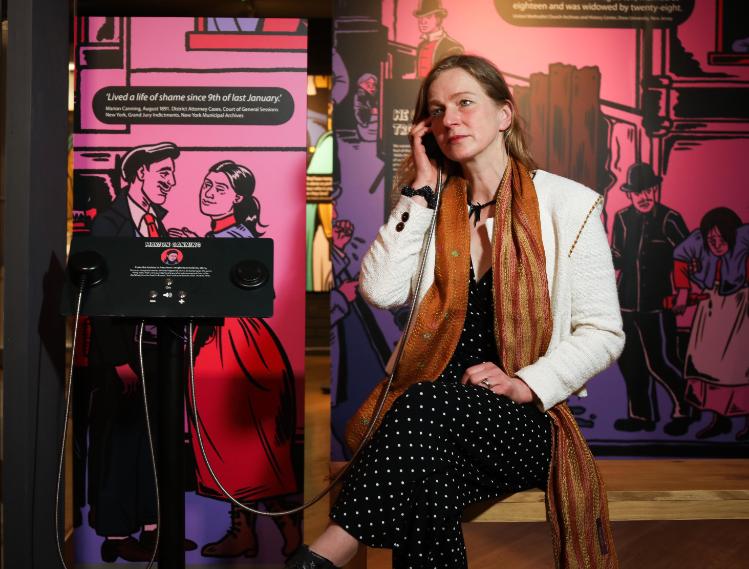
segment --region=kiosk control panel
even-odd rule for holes
[[[77,293],[82,277],[86,293],[81,314],[91,316],[105,316],[151,318],[157,317],[180,318],[269,317],[273,315],[273,241],[269,239],[154,239],[78,236],[72,242],[68,265],[69,286],[63,291],[62,312],[69,315],[75,313]]]

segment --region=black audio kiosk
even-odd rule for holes
[[[80,315],[132,318],[156,325],[159,365],[157,401],[159,410],[157,452],[161,517],[160,529],[159,566],[171,569],[185,568],[184,545],[184,430],[185,354],[178,330],[184,330],[189,321],[220,323],[224,317],[270,317],[273,313],[273,242],[269,239],[134,239],[78,236],[72,241],[68,264],[69,285],[63,292],[62,313],[74,315],[80,287],[84,289]]]

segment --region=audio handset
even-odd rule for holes
[[[433,133],[427,132],[422,136],[421,141],[425,148],[426,153],[428,157],[436,162],[438,166],[442,165],[445,158],[437,143]]]
[[[106,278],[108,273],[106,263],[102,255],[95,251],[89,250],[84,250],[72,254],[69,259],[67,268],[69,277],[75,287],[79,289],[86,287],[91,287],[103,282]]]

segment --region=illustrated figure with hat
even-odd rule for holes
[[[103,561],[112,562],[119,558],[128,561],[149,561],[155,547],[156,529],[156,494],[148,446],[139,371],[138,345],[135,324],[125,319],[98,317],[92,319],[92,333],[89,360],[95,385],[91,403],[91,436],[88,486],[88,496],[91,509],[89,522],[97,534],[105,538],[100,548]],[[91,228],[91,235],[130,238],[166,238],[168,233],[162,221],[166,211],[163,205],[176,183],[175,161],[181,153],[174,143],[163,142],[158,144],[134,147],[123,156],[120,173],[127,185],[107,209],[96,215]],[[158,366],[154,338],[151,334],[148,342],[144,342],[143,356],[147,383],[156,382]],[[185,549],[195,549],[198,545],[185,539]],[[131,536],[140,530],[139,539]]]
[[[441,0],[420,0],[418,8],[412,14],[417,18],[418,28],[421,35],[421,42],[417,45],[416,60],[416,77],[425,78],[436,62],[450,55],[458,55],[464,52],[464,46],[446,33],[443,27],[443,22],[448,13],[442,6]]]
[[[658,418],[658,412],[654,380],[658,381],[667,391],[673,403],[672,419],[664,426],[664,432],[673,436],[685,434],[694,419],[685,398],[686,385],[680,370],[676,348],[676,318],[674,312],[663,308],[673,294],[671,273],[674,248],[690,234],[682,217],[678,212],[659,203],[661,177],[657,175],[649,164],[639,162],[631,165],[627,173],[627,182],[620,187],[631,201],[631,205],[617,212],[613,224],[612,254],[615,268],[618,272],[617,285],[626,341],[624,349],[618,363],[626,384],[629,417],[616,420],[614,424],[615,429],[628,432],[653,431]]]

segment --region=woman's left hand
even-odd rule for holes
[[[489,390],[498,395],[503,395],[518,403],[529,403],[533,401],[534,396],[533,392],[522,379],[508,376],[503,370],[496,365],[490,362],[485,362],[466,369],[461,379],[461,383],[465,385],[468,384]]]

